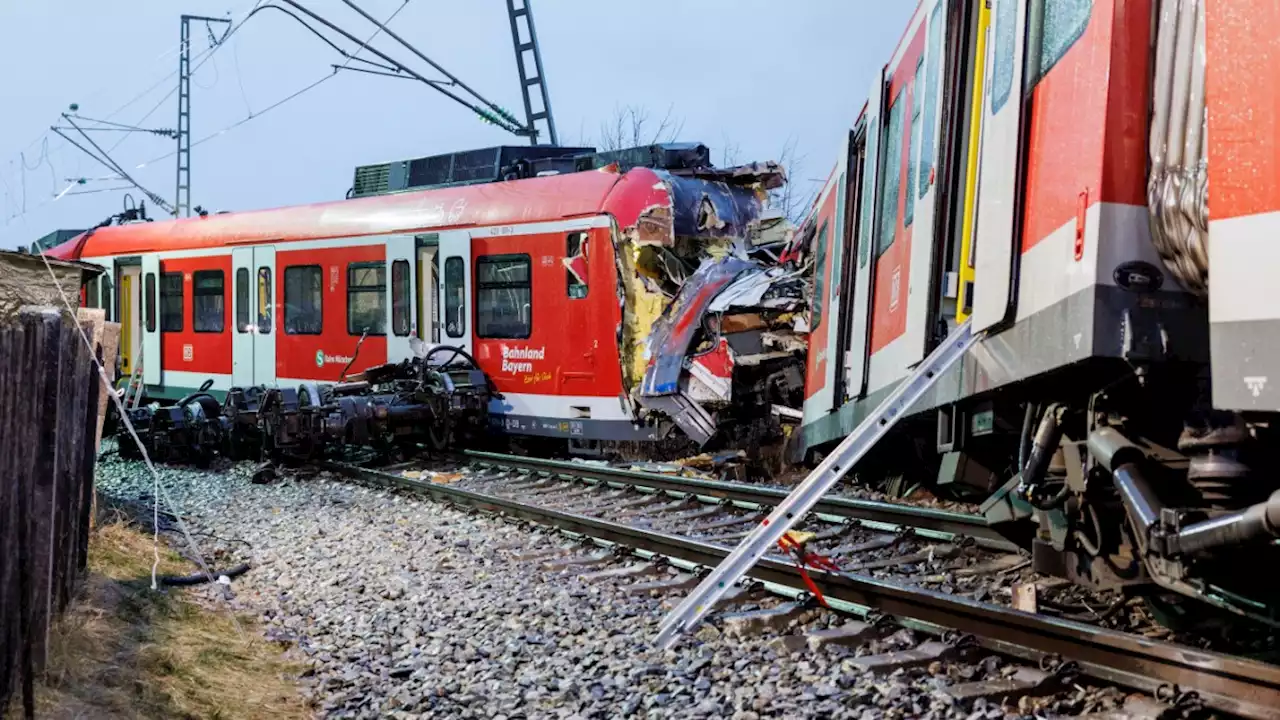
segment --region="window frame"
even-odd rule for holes
[[[903,113],[907,95],[907,88],[903,87],[890,102],[885,123],[884,174],[878,197],[880,208],[878,232],[876,238],[876,258],[880,257],[892,247],[895,241],[899,220],[899,205],[903,180],[904,144],[907,131],[904,127]],[[894,139],[894,129],[895,109],[898,122],[896,143]],[[893,189],[891,203],[889,191]]]
[[[396,337],[409,337],[412,332],[412,310],[413,300],[411,286],[411,274],[412,270],[408,259],[397,259],[392,261],[390,282],[391,298],[391,333]],[[397,272],[403,268],[402,278]]]
[[[573,231],[566,234],[566,245],[565,260],[580,255],[587,259],[590,237],[589,231]],[[566,297],[572,300],[582,300],[588,297],[590,289],[589,283],[579,283],[566,265],[565,269],[566,281]],[[577,253],[573,252],[575,236],[579,238],[577,245]],[[582,288],[582,295],[573,295],[575,288]]]
[[[259,335],[270,335],[273,328],[273,307],[272,303],[273,289],[272,267],[268,266],[259,266],[257,276],[257,331]],[[323,329],[323,309],[321,313],[322,319],[321,326]],[[322,291],[322,307],[323,305],[323,289]]]
[[[992,117],[1000,112],[1013,94],[1013,65],[1016,55],[1017,35],[1016,31],[1017,19],[1017,9],[1016,0],[997,0],[992,23],[993,67],[989,96]],[[1002,57],[1010,70],[1002,74],[1000,70]],[[1004,8],[1013,8],[1006,12]]]
[[[1045,6],[1040,17],[1038,59],[1038,66],[1034,77],[1028,87],[1033,87],[1041,81],[1063,58],[1082,37],[1091,23],[1095,4],[1095,0],[1045,0]],[[1087,8],[1074,25],[1070,26],[1070,32],[1061,35],[1061,42],[1060,47],[1056,49],[1056,54],[1050,57],[1046,54],[1049,50],[1046,40],[1046,21],[1050,13],[1049,5],[1064,2],[1082,2],[1087,4]]]
[[[156,272],[145,273],[143,307],[145,317],[145,332],[150,333],[156,332],[157,328],[158,293]]]
[[[922,91],[921,87],[924,83],[925,69],[925,59],[923,54],[919,60],[910,86],[902,92],[910,92],[911,118],[907,140],[908,145],[906,149],[908,163],[903,213],[903,228],[910,228],[914,223],[917,178],[920,172],[921,152],[921,139],[923,115]]]
[[[192,326],[193,332],[205,334],[219,334],[225,332],[226,318],[226,279],[225,272],[221,269],[207,269],[192,271],[192,293],[193,297],[192,310]],[[218,329],[200,329],[200,314],[198,310],[198,297],[220,297],[222,301],[221,311],[218,315]],[[210,291],[201,292],[200,281],[202,276],[216,275],[220,283],[220,290],[216,292]]]
[[[159,325],[161,333],[179,333],[184,332],[185,324],[185,277],[182,271],[167,272],[161,271],[159,281],[159,311],[160,320]],[[177,314],[166,312],[166,298],[174,298],[176,295],[178,305]],[[166,280],[170,279],[176,276],[178,289],[176,293],[166,288]],[[176,327],[167,327],[166,317],[176,317]]]
[[[288,335],[322,335],[324,327],[324,291],[323,282],[324,278],[323,267],[318,264],[307,264],[303,265],[290,265],[285,267],[283,284],[284,292],[284,332]],[[318,279],[317,286],[319,298],[318,309],[319,321],[317,330],[291,330],[289,319],[289,304],[288,290],[289,284],[288,277],[291,270],[300,270],[314,271]]]
[[[936,165],[938,150],[938,130],[941,56],[946,52],[944,31],[945,19],[942,14],[943,3],[939,0],[930,14],[926,43],[927,65],[925,76],[924,118],[923,135],[920,146],[919,174],[917,180],[919,198],[923,199],[932,186],[932,174]]]
[[[825,316],[827,287],[825,279],[830,247],[829,219],[824,219],[814,239],[815,256],[817,257],[814,280],[814,292],[810,316],[810,328],[815,329],[820,327]],[[836,278],[832,278],[833,284]]]
[[[473,261],[474,271],[474,301],[477,311],[476,337],[482,339],[507,340],[524,340],[532,337],[533,323],[533,264],[529,253],[503,253],[499,254],[477,256]],[[481,333],[481,313],[480,292],[487,290],[504,290],[528,289],[529,293],[529,314],[523,335],[511,334],[495,335]],[[527,281],[480,281],[480,269],[483,265],[513,260],[525,262]]]
[[[358,337],[366,335],[370,337],[383,337],[387,335],[386,329],[387,303],[387,270],[385,261],[356,261],[347,263],[346,268],[346,326],[348,335]],[[362,294],[368,294],[377,298],[381,309],[381,332],[358,330],[352,328],[352,299]],[[362,270],[372,270],[381,272],[381,282],[375,285],[357,285],[353,283],[353,278],[356,272]]]
[[[240,267],[235,269],[233,288],[234,313],[236,330],[238,334],[246,334],[250,332],[252,313],[251,297],[249,283],[250,273],[248,267]]]
[[[100,304],[100,295],[101,291],[100,286],[99,277],[95,276],[87,281],[84,286],[84,297],[85,295],[84,307],[91,309],[99,308]]]
[[[467,319],[468,311],[467,307],[466,276],[466,264],[462,256],[454,255],[445,258],[442,276],[442,280],[445,291],[445,300],[443,309],[444,315],[443,322],[446,338],[465,339],[467,335]],[[449,305],[454,293],[450,291],[458,288],[451,288],[449,273],[451,266],[458,269],[458,278],[455,283],[461,286],[460,300],[458,306],[451,311],[462,319],[456,333],[449,329],[449,320],[451,312]]]
[[[100,306],[104,311],[104,316],[106,321],[115,321],[113,315],[113,311],[115,303],[115,290],[111,272],[109,271],[101,275],[102,300]]]

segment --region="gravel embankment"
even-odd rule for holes
[[[589,583],[516,556],[556,547],[562,540],[553,535],[412,498],[318,477],[290,479],[263,486],[249,483],[250,466],[238,465],[213,472],[166,468],[165,477],[207,554],[221,548],[220,566],[248,558],[254,569],[234,582],[235,603],[260,615],[267,637],[287,643],[314,668],[302,678],[303,690],[324,717],[450,717],[495,720],[519,718],[706,717],[999,718],[1006,713],[996,706],[953,707],[937,689],[947,683],[999,675],[996,658],[948,674],[940,665],[881,677],[858,672],[843,661],[850,656],[907,647],[914,642],[907,631],[860,649],[827,648],[815,654],[778,655],[764,638],[730,639],[705,626],[695,642],[666,653],[649,647],[665,609],[660,598],[626,596],[609,583]],[[149,497],[152,485],[140,464],[105,461],[99,472],[101,493],[126,502]],[[833,622],[825,613],[817,623]]]

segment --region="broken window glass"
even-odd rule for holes
[[[912,225],[914,218],[914,210],[916,194],[913,190],[920,160],[921,121],[923,100],[925,91],[923,85],[924,66],[923,57],[918,64],[913,82],[909,90],[911,95],[912,115],[909,143],[907,151],[908,157],[908,171],[905,197],[903,226],[908,227]]]
[[[933,9],[929,22],[927,53],[927,68],[925,77],[924,94],[923,138],[920,144],[920,158],[918,185],[918,196],[923,198],[932,184],[932,176],[936,151],[936,133],[939,87],[939,69],[944,49],[942,43],[944,19],[942,12],[942,2],[938,2]]]
[[[574,232],[567,235],[565,260],[567,296],[572,299],[581,299],[588,296],[587,261],[588,234],[584,232]]]
[[[881,255],[892,245],[898,225],[898,214],[904,155],[903,148],[903,120],[905,89],[897,94],[890,109],[884,157],[883,182],[881,192],[881,207],[879,215],[879,238],[877,256]]]
[[[1046,75],[1084,33],[1088,25],[1093,4],[1093,0],[1045,0],[1043,13],[1040,56],[1038,74],[1034,81],[1037,82]]]
[[[994,65],[990,93],[991,115],[998,113],[1003,107],[1011,95],[1014,70],[1014,58],[1016,47],[1016,36],[1017,4],[1020,0],[997,0],[995,11],[994,52]]]
[[[811,307],[810,328],[815,330],[821,325],[826,297],[826,266],[828,262],[828,223],[825,219],[817,236],[815,253],[817,260],[814,281],[814,293]]]

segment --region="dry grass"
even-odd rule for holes
[[[259,638],[249,617],[238,618],[244,634],[240,635],[224,604],[204,609],[178,589],[156,592],[149,590],[153,549],[151,537],[121,522],[100,527],[90,539],[89,574],[83,591],[52,632],[45,678],[37,692],[37,716],[44,718],[217,718],[223,720],[247,718],[303,718],[311,716],[293,682],[301,667],[286,662],[279,647]],[[185,574],[193,571],[191,565],[162,547],[160,573]]]

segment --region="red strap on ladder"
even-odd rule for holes
[[[808,567],[830,572],[839,573],[839,567],[831,560],[824,556],[806,551],[803,544],[792,539],[789,534],[785,534],[779,539],[778,544],[783,551],[792,554],[796,560],[796,566],[805,584],[821,606],[829,608],[824,596],[807,572]]]

